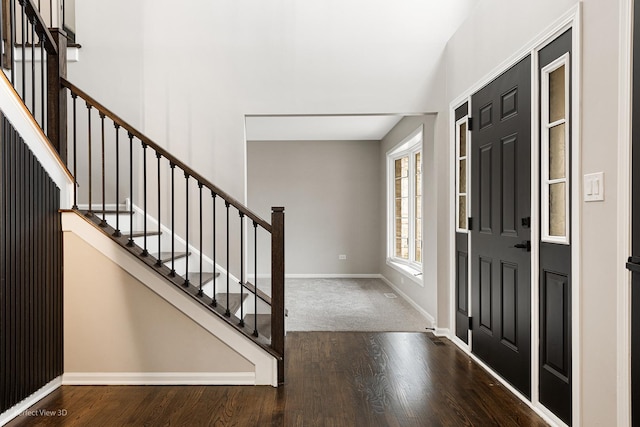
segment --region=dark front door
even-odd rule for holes
[[[472,312],[472,351],[528,398],[531,393],[531,290],[530,227],[529,223],[531,190],[530,179],[531,112],[530,79],[531,58],[527,57],[472,96],[472,109],[471,248]]]

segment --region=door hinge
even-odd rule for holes
[[[468,217],[468,223],[467,221],[468,230],[471,231],[472,231],[473,227],[473,219],[472,217]]]
[[[468,328],[470,330],[474,329],[473,328],[473,323],[472,318],[470,315],[468,318],[469,323]]]
[[[468,123],[467,124],[468,130],[471,131],[472,129],[472,124],[473,122],[472,117],[468,117],[467,120]]]

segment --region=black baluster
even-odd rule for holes
[[[45,114],[45,107],[46,103],[45,96],[46,91],[45,90],[45,61],[44,38],[44,33],[39,35],[40,52],[41,74],[41,127],[44,131],[46,129],[45,124],[46,117]]]
[[[203,234],[202,229],[203,225],[202,196],[202,192],[203,184],[200,182],[198,182],[199,192],[199,240],[200,258],[199,263],[200,279],[198,296],[203,296],[203,251],[203,246],[202,242],[203,238]]]
[[[91,119],[91,112],[92,106],[86,101],[86,105],[88,112],[88,156],[89,160],[88,165],[88,173],[89,183],[88,187],[89,203],[87,215],[88,216],[92,215],[92,142]]]
[[[186,235],[185,250],[186,254],[185,259],[185,280],[182,286],[188,287],[190,283],[189,280],[189,176],[188,172],[184,172],[186,193],[185,197],[186,219],[185,225],[186,231]]]
[[[256,338],[259,335],[257,327],[258,311],[258,289],[257,256],[258,251],[257,250],[257,226],[258,226],[257,222],[253,221],[254,233],[254,330],[253,334]]]
[[[36,100],[35,95],[36,91],[35,82],[35,24],[36,20],[34,15],[31,24],[31,64],[32,72],[31,76],[32,84],[32,115],[36,118],[36,106],[35,104]]]
[[[243,212],[239,212],[240,220],[240,283],[240,295],[241,293],[240,302],[241,300],[240,309],[240,320],[239,324],[242,328],[244,325],[244,288],[245,284],[244,275],[244,216],[245,216]]]
[[[16,20],[15,15],[16,15],[15,6],[15,0],[10,0],[10,47],[9,45],[10,53],[9,53],[11,60],[11,83],[15,88],[15,39],[16,31],[15,24]]]
[[[121,232],[119,228],[119,212],[120,214],[119,205],[120,207],[119,198],[119,133],[120,125],[114,122],[115,134],[116,138],[115,143],[116,155],[116,190],[115,188],[116,196],[116,227],[113,236],[117,237],[121,237]]]
[[[175,277],[176,273],[175,268],[175,164],[170,162],[171,174],[171,270],[169,274],[171,277]]]
[[[143,234],[143,250],[141,254],[142,258],[148,256],[147,243],[147,143],[141,142],[142,147],[143,151]]]
[[[161,253],[161,156],[160,152],[156,151],[157,163],[157,187],[158,219],[157,217],[158,225],[158,253]],[[159,258],[156,263],[156,267],[162,266],[162,262]]]
[[[50,27],[53,27],[53,0],[50,0]]]
[[[74,187],[74,196],[73,209],[78,210],[77,201],[77,194],[78,188],[77,177],[78,173],[77,168],[77,123],[76,112],[77,96],[76,92],[71,94],[73,101],[73,165]]]
[[[105,135],[104,124],[105,114],[101,112],[99,114],[101,121],[101,164],[102,172],[101,170],[102,188],[102,219],[100,225],[102,227],[107,227],[106,216],[106,201],[105,194],[106,190],[105,181]]]
[[[227,261],[226,266],[226,310],[225,314],[228,318],[231,315],[229,307],[230,275],[230,262],[229,239],[229,211],[230,203],[225,200],[226,214],[226,257]]]
[[[211,193],[212,197],[212,215],[213,237],[212,241],[213,243],[213,250],[212,254],[213,256],[212,260],[213,266],[213,272],[214,276],[213,281],[212,302],[212,306],[215,307],[217,306],[216,293],[216,274],[217,270],[216,257],[216,197],[217,197],[216,193],[212,191]]]
[[[129,194],[130,199],[129,206],[130,210],[129,214],[130,218],[130,222],[129,224],[130,228],[129,233],[129,238],[127,246],[132,247],[134,246],[133,233],[133,216],[134,212],[133,207],[133,149],[133,134],[130,132],[128,132],[129,144],[130,168],[130,196]]]
[[[21,33],[22,37],[21,41],[21,45],[22,59],[21,57],[22,65],[22,90],[21,97],[26,104],[26,91],[26,55],[25,47],[27,35],[26,34],[26,7],[24,3],[25,0],[23,0],[19,3],[21,3]]]

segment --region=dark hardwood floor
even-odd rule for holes
[[[545,422],[448,340],[425,333],[291,332],[287,336],[287,384],[281,388],[244,386],[63,386],[31,408],[33,412],[41,409],[55,412],[50,416],[20,416],[7,426],[225,426],[477,426],[545,426]]]

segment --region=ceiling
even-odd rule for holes
[[[356,0],[291,2],[283,0],[277,4],[283,8],[277,13],[267,10],[261,11],[254,8],[243,24],[245,28],[232,38],[241,37],[240,47],[245,50],[240,61],[249,61],[235,70],[248,70],[248,77],[243,82],[243,91],[252,105],[245,109],[245,128],[247,140],[259,141],[282,140],[380,140],[405,114],[438,111],[432,106],[441,104],[443,70],[439,68],[447,42],[470,13],[479,0]]]
[[[402,116],[393,114],[380,115],[370,114],[362,115],[326,115],[304,116],[252,116],[246,117],[246,140],[251,141],[307,141],[314,140],[318,141],[337,140],[380,140],[401,120]]]

